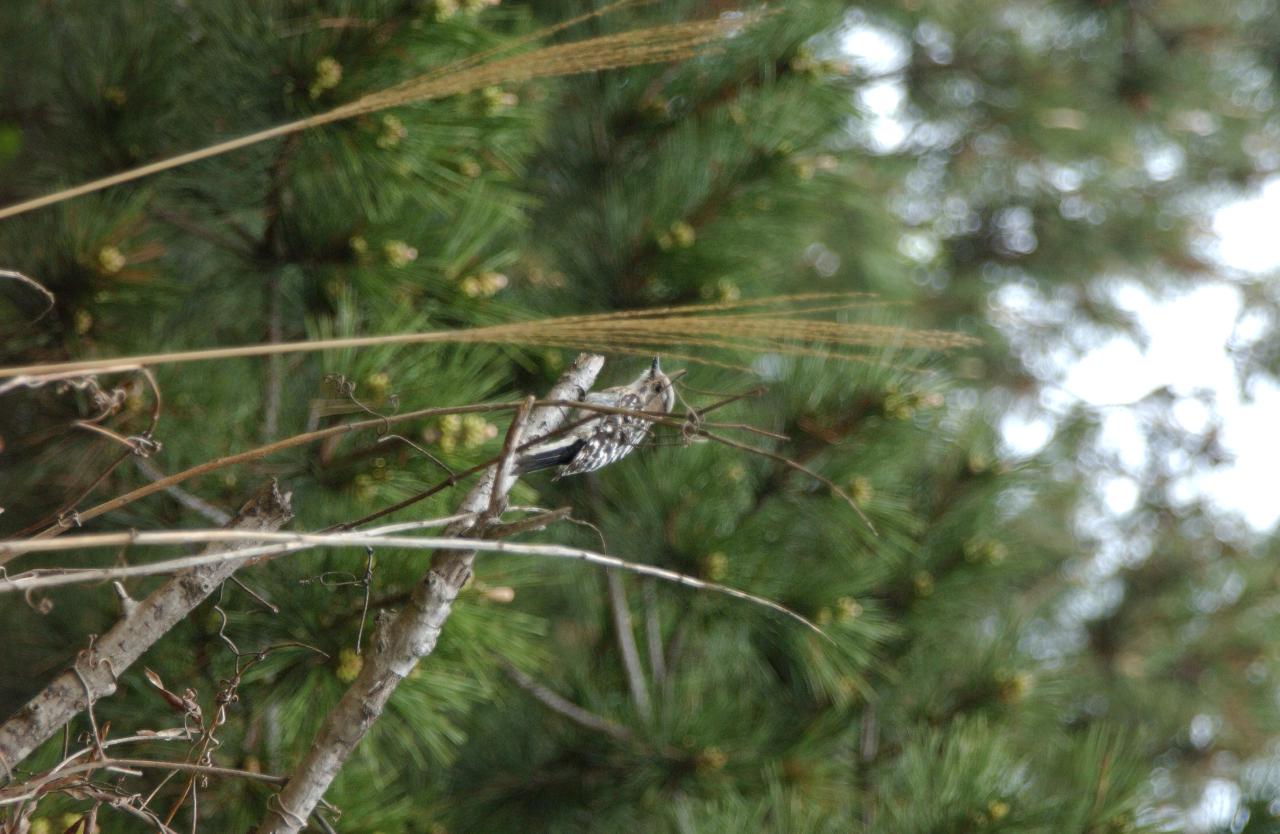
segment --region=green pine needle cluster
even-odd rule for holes
[[[1236,820],[1266,823],[1274,719],[1275,547],[1174,487],[1185,468],[1217,455],[1214,437],[1185,429],[1158,397],[1134,413],[1151,454],[1135,509],[1117,519],[1100,510],[1100,478],[1124,468],[1098,451],[1103,417],[1081,404],[1061,413],[1043,450],[1016,458],[1002,441],[1001,419],[1050,401],[1054,362],[1084,347],[1079,338],[1135,330],[1109,290],[1120,279],[1157,289],[1202,279],[1204,206],[1277,164],[1275,10],[1242,1],[1219,13],[1192,3],[798,1],[771,5],[748,26],[684,61],[509,84],[359,115],[0,222],[0,268],[22,270],[57,294],[56,309],[36,322],[42,299],[14,283],[0,284],[0,363],[7,366],[235,345],[514,326],[502,339],[374,346],[155,367],[163,402],[153,464],[167,474],[290,435],[397,411],[511,399],[545,391],[580,348],[610,353],[601,386],[626,382],[655,350],[682,368],[681,398],[694,407],[764,384],[766,392],[706,415],[788,438],[740,437],[814,470],[849,495],[875,528],[828,487],[783,464],[660,427],[644,450],[595,475],[558,481],[530,474],[511,493],[514,505],[571,506],[573,519],[522,537],[593,549],[769,597],[822,627],[832,644],[759,606],[628,575],[619,581],[630,632],[618,631],[618,589],[586,564],[483,555],[431,655],[406,679],[327,795],[343,832],[1095,832],[1188,830],[1208,779],[1235,779],[1248,798]],[[312,117],[596,8],[576,0],[486,3],[445,0],[214,0],[96,6],[8,0],[0,23],[0,203],[5,205],[280,123]],[[114,737],[183,724],[141,672],[143,664],[212,715],[219,687],[245,666],[210,761],[253,772],[288,774],[360,667],[382,611],[399,607],[427,566],[422,551],[310,550],[253,567],[161,640],[94,711]],[[296,530],[319,530],[392,505],[501,452],[507,413],[439,417],[299,447],[183,483],[182,489],[228,511],[270,477],[292,490]],[[82,509],[149,481],[118,445],[72,425],[96,413],[91,391],[49,385],[0,395],[0,535],[55,521],[69,498]],[[40,599],[3,595],[0,713],[9,714],[119,613],[109,588],[72,585]],[[877,146],[865,94],[878,81],[840,49],[849,27],[874,26],[900,39],[903,142]],[[248,831],[263,817],[272,786],[214,777],[199,786],[197,831]],[[681,2],[622,8],[550,37],[555,44],[730,13],[725,3]],[[176,493],[160,493],[89,522],[94,531],[209,526]],[[100,375],[123,399],[106,424],[126,437],[146,429],[155,396],[139,375]],[[72,831],[93,803],[65,793],[41,800],[27,831]],[[180,829],[194,823],[179,778],[159,788],[151,807]],[[611,725],[601,732],[548,707],[521,675]],[[707,313],[559,322],[544,319],[694,304]],[[458,487],[413,505],[395,520],[448,516],[460,500]],[[136,754],[175,761],[193,754],[185,743],[141,745]],[[61,760],[61,736],[21,765],[30,774]],[[146,830],[102,809],[102,831]],[[103,552],[55,554],[71,565],[102,564]],[[125,781],[146,794],[163,773]]]

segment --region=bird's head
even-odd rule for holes
[[[629,386],[634,390],[641,392],[644,404],[642,410],[670,413],[674,407],[676,398],[672,379],[661,370],[658,357],[654,357],[651,365]],[[678,378],[681,373],[677,372],[674,376]]]

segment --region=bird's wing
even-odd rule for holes
[[[584,442],[572,459],[558,474],[557,478],[596,470],[620,459],[630,452],[643,434],[647,426],[640,427],[639,437],[633,422],[647,422],[634,417],[618,414],[602,414],[598,420],[594,420],[582,427],[591,429],[590,433],[583,435]],[[620,408],[639,410],[642,405],[639,393],[628,390],[618,395],[614,405]]]

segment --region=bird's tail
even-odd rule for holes
[[[518,458],[515,465],[515,474],[520,475],[569,463],[581,448],[585,441],[580,440],[540,449],[536,448]]]

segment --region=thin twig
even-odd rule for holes
[[[728,446],[777,461],[794,470],[801,472],[825,485],[849,504],[872,533],[878,536],[878,530],[852,497],[845,491],[831,480],[798,462],[779,454],[747,445],[701,429],[699,435]]]
[[[713,422],[706,421],[698,423],[699,426],[729,430],[742,431],[764,437],[785,442],[791,439],[789,436],[774,432],[744,423],[735,423]]]
[[[176,486],[170,486],[164,490],[181,504],[211,522],[220,525],[227,523],[232,518],[230,514],[208,502]],[[149,481],[155,482],[167,477],[149,459],[141,457],[134,457],[135,465]]]
[[[206,530],[126,534],[89,534],[52,541],[29,542],[43,550],[57,550],[72,547],[108,547],[127,539],[134,546],[152,546],[203,541],[216,542],[267,541],[284,543],[277,545],[260,545],[232,551],[219,551],[140,565],[83,569],[37,569],[10,577],[0,577],[0,593],[30,590],[78,583],[107,581],[118,578],[160,574],[210,565],[241,564],[268,555],[275,555],[318,547],[372,546],[416,550],[426,549],[455,552],[489,552],[577,560],[600,566],[653,577],[688,587],[718,592],[763,606],[783,614],[825,637],[824,633],[808,619],[778,603],[740,590],[648,564],[631,562],[590,550],[557,545],[517,544],[508,542],[448,537],[415,537],[379,535],[375,532],[322,534],[257,532],[245,533],[229,530]]]
[[[94,708],[95,699],[93,689],[79,666],[80,658],[79,656],[71,669],[84,689],[86,710],[90,724],[93,744],[99,758],[105,758],[105,753],[102,747],[102,735],[96,720]],[[91,649],[81,653],[82,656],[90,655]]]
[[[233,768],[199,764],[182,761],[172,761],[126,758],[104,758],[57,770],[0,792],[0,806],[16,804],[39,796],[45,786],[72,775],[110,768],[127,768],[160,769],[191,773],[199,775],[231,777],[272,784],[284,784],[285,777]],[[10,790],[24,790],[23,794],[9,795]]]
[[[130,453],[142,457],[150,456],[159,447],[154,441],[142,442],[140,437],[127,437],[91,421],[81,421],[72,423],[75,427],[91,431],[109,439],[125,447]]]
[[[163,410],[163,397],[153,373],[148,368],[136,368],[129,372],[139,374],[149,387],[152,395],[149,425],[141,434],[126,438],[99,425],[101,421],[118,412],[128,395],[123,387],[116,387],[109,393],[103,391],[94,376],[66,380],[65,384],[71,388],[89,391],[100,411],[93,417],[73,422],[73,426],[104,435],[125,447],[105,469],[87,485],[53,512],[36,522],[18,531],[17,536],[24,536],[51,523],[65,529],[68,516],[77,524],[81,521],[75,508],[116,470],[120,464],[131,456],[140,461],[159,451],[162,445],[153,439]],[[0,557],[0,566],[5,561]]]
[[[45,308],[31,323],[37,322],[56,307],[56,296],[41,284],[29,277],[17,271],[0,269],[0,278],[6,278],[14,280],[36,291],[44,297],[46,304]]]
[[[520,405],[520,401],[422,409],[388,417],[355,422],[304,433],[206,462],[166,477],[78,513],[79,519],[82,523],[195,477],[233,465],[257,460],[280,451],[315,442],[325,438],[377,427],[385,421],[398,422],[447,414],[482,413],[514,409]],[[60,535],[67,528],[54,524],[33,537],[39,539]],[[0,566],[13,557],[0,553]]]
[[[142,734],[101,741],[100,748],[107,748],[129,743],[163,741],[191,740],[191,732],[185,729],[173,728],[146,734]],[[65,743],[62,760],[43,776],[36,778],[45,779],[57,776],[75,761],[99,749],[99,745],[93,745],[82,748],[74,753],[66,752]],[[4,797],[13,792],[30,789],[31,781],[17,785],[12,785],[0,792],[0,797]],[[15,816],[19,818],[23,817],[23,809],[20,802]],[[28,794],[28,799],[35,798]],[[68,730],[64,735],[70,735]]]
[[[473,513],[459,513],[439,518],[402,522],[371,529],[362,533],[280,533],[238,530],[231,528],[81,534],[57,539],[33,539],[14,541],[0,541],[0,553],[56,552],[84,548],[100,548],[184,545],[251,541],[272,541],[305,546],[366,546],[369,538],[376,543],[385,543],[394,539],[393,533],[441,527],[461,521],[472,522],[477,516]],[[250,559],[261,554],[255,551],[279,549],[274,545],[268,548],[243,548],[191,555],[142,565],[119,565],[109,568],[80,568],[74,569],[40,568],[11,575],[0,575],[0,592],[24,590],[29,586],[28,579],[37,576],[71,576],[81,571],[95,571],[94,581],[104,581],[135,576],[157,575],[234,559]],[[103,570],[117,572],[107,576],[96,573]],[[153,566],[161,566],[161,570],[148,570]]]
[[[398,433],[387,433],[377,438],[376,443],[380,445],[393,441],[398,441],[407,445],[429,460],[445,472],[447,476],[452,477],[456,475],[451,468],[438,457],[419,444]]]
[[[366,547],[366,568],[361,583],[364,589],[362,610],[355,648],[356,655],[360,655],[362,651],[362,642],[371,596],[375,551],[374,547]]]
[[[503,447],[495,470],[494,486],[490,491],[485,524],[500,517],[506,506],[506,497],[515,479],[514,471],[516,457],[529,416],[536,398],[530,395],[516,411],[504,439]]]
[[[371,416],[383,418],[384,424],[378,430],[376,444],[380,445],[395,440],[406,444],[428,459],[445,472],[447,476],[453,477],[454,473],[449,466],[425,448],[400,434],[390,432],[389,416],[376,411],[357,397],[355,393],[356,384],[340,374],[329,374],[324,378],[336,385],[339,392],[358,408]],[[392,393],[390,400],[394,407],[398,406],[398,395]]]
[[[144,808],[136,807],[131,803],[132,797],[124,795],[117,789],[113,791],[92,784],[78,783],[72,786],[77,795],[81,795],[85,798],[93,799],[116,811],[133,816],[144,821],[161,834],[178,834],[169,827],[154,813]]]
[[[237,577],[233,575],[228,578],[239,588],[273,614],[278,614],[280,609]]]
[[[542,529],[557,521],[568,519],[572,511],[572,507],[566,506],[550,511],[544,511],[530,517],[513,522],[491,524],[485,531],[485,538],[494,539],[508,538],[523,533]]]

